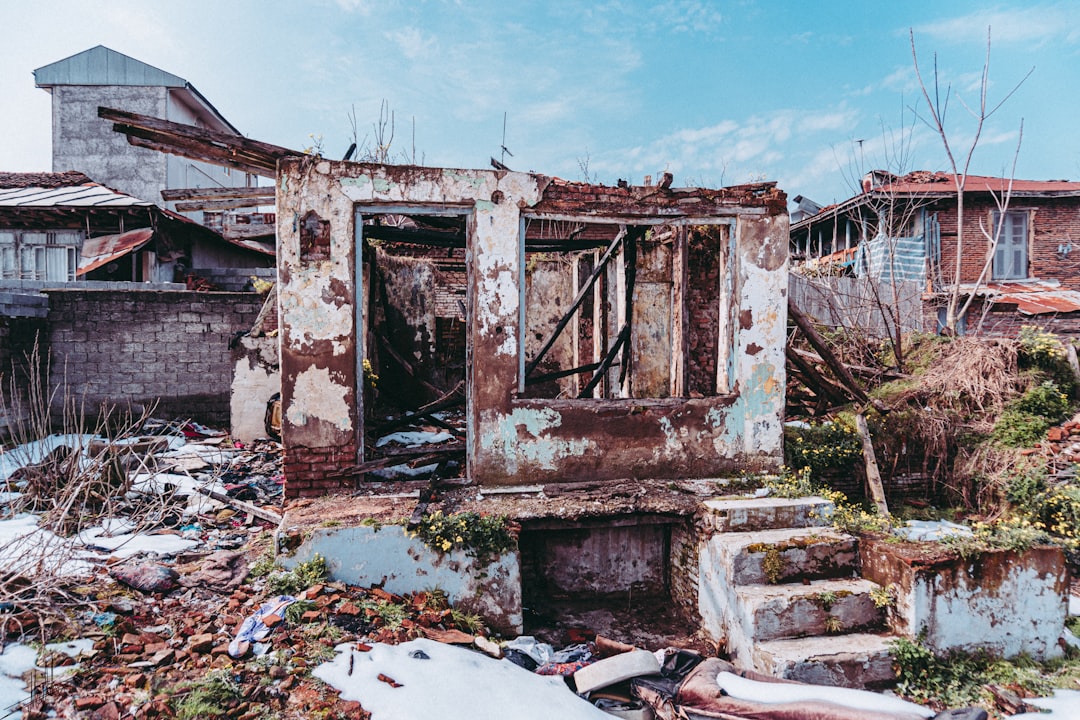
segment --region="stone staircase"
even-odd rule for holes
[[[893,637],[885,632],[885,610],[875,606],[870,594],[879,586],[860,577],[858,539],[826,527],[820,516],[827,515],[832,505],[820,497],[794,499],[763,498],[707,501],[703,504],[706,535],[701,548],[699,579],[699,605],[706,630],[714,637],[726,639],[727,650],[736,664],[778,677],[826,685],[853,687],[880,687],[894,680],[887,642]]]

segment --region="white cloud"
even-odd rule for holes
[[[397,45],[405,57],[410,60],[429,59],[438,48],[438,42],[436,37],[415,27],[408,27],[384,34]]]
[[[984,45],[987,39],[987,29],[990,28],[992,43],[1023,43],[1039,45],[1052,41],[1076,42],[1078,38],[1075,28],[1080,18],[1080,8],[1072,4],[1053,4],[1014,9],[984,8],[962,16],[925,23],[914,27],[917,41],[920,35],[928,36],[934,40],[956,43],[976,43]]]

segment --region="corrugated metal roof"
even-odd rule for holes
[[[185,87],[188,83],[182,78],[100,45],[44,66],[33,71],[36,85],[40,87],[59,85],[101,85]]]
[[[153,230],[149,228],[143,228],[119,234],[88,239],[83,243],[79,265],[75,275],[83,275],[114,260],[124,256],[140,248],[149,242],[153,236]]]
[[[74,184],[66,185],[48,184],[44,186],[28,186],[0,188],[0,207],[23,207],[30,208],[53,207],[151,207],[152,203],[119,192],[93,182],[78,182],[78,178],[70,178]]]
[[[1024,282],[1004,282],[988,283],[977,290],[976,294],[987,297],[993,305],[1015,305],[1018,312],[1027,315],[1037,315],[1080,311],[1080,291],[1064,289],[1055,281],[1035,281]]]

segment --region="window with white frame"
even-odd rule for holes
[[[1023,210],[1011,210],[1004,213],[995,213],[994,218],[997,243],[994,254],[992,276],[994,280],[1006,280],[1023,279],[1028,277],[1028,212]]]
[[[75,279],[83,233],[76,231],[30,231],[6,230],[0,232],[0,278],[67,282]]]

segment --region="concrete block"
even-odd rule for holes
[[[850,577],[859,570],[858,540],[830,528],[794,528],[786,529],[716,535],[707,542],[717,560],[726,567],[734,585],[762,584],[803,580]]]
[[[766,585],[741,586],[736,590],[742,629],[751,645],[765,640],[845,633],[880,629],[884,623],[884,609],[875,606],[870,594],[878,585],[863,579],[814,580],[808,584]]]
[[[717,532],[736,532],[783,528],[813,527],[827,525],[826,518],[834,506],[831,502],[819,497],[801,498],[741,498],[708,500],[704,502],[706,527]]]
[[[936,652],[958,649],[966,651],[985,650],[1008,658],[1023,653],[1040,660],[1062,656],[1060,643],[1068,608],[1069,580],[1063,551],[1056,547],[1036,547],[1023,552],[993,550],[968,559],[945,551],[937,543],[887,543],[877,540],[864,540],[861,552],[865,576],[884,586],[892,585],[897,601],[889,619],[894,631],[913,637],[925,631],[925,643]]]
[[[891,636],[872,634],[850,634],[834,636],[776,640],[759,643],[753,650],[753,666],[760,672],[785,679],[821,685],[856,688],[881,688],[895,683],[896,678],[889,650]]]

